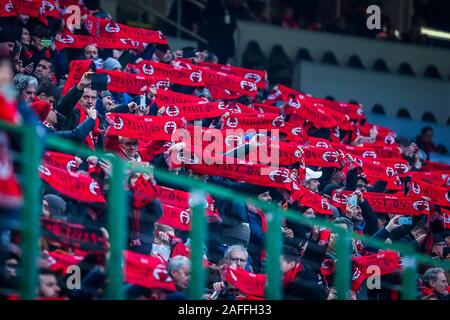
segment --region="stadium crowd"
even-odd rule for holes
[[[305,216],[333,222],[347,230],[383,241],[409,243],[418,252],[436,259],[450,260],[450,166],[427,160],[426,154],[433,151],[432,130],[425,128],[416,143],[397,137],[394,130],[367,123],[362,106],[315,98],[285,86],[268,83],[266,71],[245,69],[218,63],[221,52],[188,48],[172,51],[162,32],[131,27],[111,21],[108,14],[99,9],[98,1],[85,1],[80,29],[68,24],[66,7],[79,1],[2,1],[0,13],[0,119],[11,124],[35,127],[41,139],[54,135],[91,149],[117,155],[133,166],[156,167],[242,192]],[[46,149],[39,172],[42,182],[42,215],[37,296],[41,299],[104,299],[107,280],[105,266],[108,257],[107,203],[112,170],[109,158],[87,157]],[[126,299],[186,300],[191,271],[190,225],[191,217],[189,191],[128,168],[125,184],[129,204],[127,250],[123,253]],[[205,206],[208,232],[203,261],[208,282],[203,298],[232,300],[263,299],[266,276],[265,241],[268,224],[265,213],[250,203],[243,204],[207,195]],[[280,261],[284,299],[335,300],[336,296],[334,273],[336,260],[336,234],[326,229],[283,220],[283,249]],[[26,159],[18,160],[21,142],[16,135],[2,131],[0,135],[0,234],[0,297],[18,299],[18,267],[21,263],[20,238],[20,213],[24,203],[21,183]],[[354,238],[352,242],[353,276],[349,298],[356,300],[396,300],[401,298],[402,257],[397,252],[373,248]],[[449,300],[449,270],[419,265],[418,299]],[[217,144],[222,149],[203,158],[234,159],[226,164],[201,162],[194,145],[198,134],[223,137]],[[381,288],[370,289],[366,285],[367,267],[377,265],[381,273]],[[78,264],[82,275],[80,288],[69,288],[67,267]],[[279,156],[279,168],[265,162],[259,151],[263,146]],[[180,127],[185,129],[182,135],[173,135]],[[231,134],[227,130],[242,129]]]

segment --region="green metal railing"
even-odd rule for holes
[[[307,217],[291,210],[283,210],[275,205],[258,200],[252,196],[229,189],[184,176],[177,176],[165,170],[154,168],[133,166],[133,171],[143,172],[151,174],[159,181],[179,186],[191,190],[193,197],[192,207],[193,217],[191,234],[192,274],[188,292],[191,299],[201,299],[204,290],[205,276],[203,265],[203,245],[206,239],[206,221],[201,204],[202,197],[207,193],[214,197],[241,203],[251,203],[267,214],[268,228],[266,239],[267,263],[267,275],[266,298],[276,300],[282,298],[281,274],[279,259],[282,247],[281,221],[283,216],[289,220],[309,226],[318,226],[327,228],[338,235],[336,246],[337,261],[334,282],[338,295],[338,299],[345,300],[351,284],[351,238],[357,238],[372,247],[397,251],[403,256],[404,265],[402,277],[402,299],[412,300],[417,298],[418,263],[450,269],[450,262],[434,259],[418,253],[409,245],[401,243],[386,244],[382,241],[365,236],[347,232],[332,222]],[[22,158],[26,154],[28,163],[23,167],[22,184],[25,198],[22,219],[22,235],[21,246],[23,257],[19,272],[20,280],[20,294],[23,299],[33,299],[37,282],[36,259],[38,251],[40,201],[41,191],[38,170],[44,143],[47,148],[86,157],[93,155],[103,158],[107,157],[111,161],[113,168],[108,190],[107,223],[110,240],[110,255],[106,271],[109,280],[105,298],[117,300],[124,298],[123,291],[122,253],[126,246],[128,206],[124,186],[125,171],[131,169],[124,161],[115,156],[109,156],[102,152],[96,152],[69,141],[52,136],[41,139],[35,130],[29,127],[15,127],[0,121],[0,129],[20,136],[22,143]]]

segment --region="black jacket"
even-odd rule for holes
[[[74,129],[73,130],[59,131],[54,130],[56,129],[50,128],[45,126],[47,133],[55,135],[59,137],[76,141],[80,142],[85,140],[85,139],[90,132],[94,129],[95,125],[95,120],[89,117],[87,119],[80,124]]]
[[[80,118],[80,112],[75,107],[84,92],[79,90],[76,86],[72,87],[61,100],[59,104],[57,105],[56,110],[66,118],[65,123],[60,126],[61,130],[73,130],[79,126]],[[107,121],[100,115],[97,116],[100,121],[100,130],[104,130],[107,126]],[[104,136],[100,135],[96,144],[96,148],[103,148],[103,137]]]

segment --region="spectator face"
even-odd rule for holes
[[[114,107],[114,103],[111,96],[106,96],[102,98],[102,101],[104,106],[107,111],[109,111]]]
[[[17,277],[17,272],[18,262],[16,259],[9,259],[5,261],[4,276],[7,278]]]
[[[320,182],[316,179],[310,179],[306,184],[306,185],[311,191],[318,192],[318,188],[320,184]]]
[[[29,103],[31,103],[34,101],[36,93],[36,88],[34,85],[30,85],[21,91],[21,98],[25,101]]]
[[[0,87],[3,87],[11,83],[14,75],[12,70],[11,65],[9,62],[2,62],[0,65]]]
[[[89,109],[95,106],[96,102],[97,95],[97,91],[89,89],[90,88],[85,88],[82,96],[79,102],[80,102],[80,105],[87,109]]]
[[[438,273],[436,281],[430,281],[430,285],[433,290],[438,293],[446,295],[447,293],[448,282],[446,277],[444,273],[443,272],[439,272],[441,273]]]
[[[45,200],[43,200],[42,209],[42,215],[45,217],[50,217],[49,205],[47,201]]]
[[[38,49],[38,50],[42,50],[44,48],[41,43],[41,38],[34,36],[32,36],[31,39],[32,45]]]
[[[138,140],[136,139],[131,139],[123,138],[120,143],[121,148],[130,156],[133,157],[137,154],[138,144]]]
[[[59,296],[60,289],[57,283],[57,278],[53,275],[40,275],[39,278],[40,281],[39,286],[39,290],[42,297],[53,298],[55,298]]]
[[[41,60],[37,66],[35,71],[34,74],[38,79],[42,80],[46,80],[51,79],[53,74],[51,70],[52,65],[53,64],[45,60]]]
[[[98,50],[96,46],[92,45],[89,45],[85,47],[84,51],[84,55],[85,59],[89,60],[90,59],[94,59],[98,58]]]
[[[263,193],[259,195],[258,194],[258,199],[265,202],[272,202],[272,197],[271,199],[270,193],[271,192],[267,191]]]
[[[47,97],[46,93],[42,92],[38,95],[38,98],[43,101],[47,102],[52,106],[54,105],[55,101],[55,97],[53,96],[49,96]]]
[[[10,53],[12,53],[14,49],[14,42],[5,42],[0,44],[1,49],[6,48],[7,51],[8,49]]]
[[[287,272],[295,267],[296,263],[295,261],[291,261],[289,262],[286,260],[285,259],[283,255],[282,257],[280,257],[281,270],[283,273],[283,274]]]
[[[30,33],[29,33],[28,29],[24,28],[22,30],[21,40],[22,44],[26,45],[30,45],[31,41]]]
[[[190,268],[188,265],[184,265],[186,266],[182,266],[179,270],[173,272],[171,275],[177,287],[183,290],[188,288],[190,277]]]
[[[235,250],[231,252],[230,253],[229,258],[227,265],[236,264],[236,266],[241,268],[245,268],[247,261],[246,253],[240,250]]]
[[[58,124],[57,123],[57,114],[53,108],[53,106],[50,110],[50,111],[46,119],[46,123],[47,122],[52,125]]]
[[[361,191],[362,192],[366,192],[367,190],[367,184],[364,180],[360,179],[357,182],[357,190]]]
[[[313,209],[312,208],[308,208],[304,213],[304,215],[308,217],[313,218],[315,217],[315,213]]]
[[[433,139],[433,130],[427,130],[424,134],[423,136],[423,140],[424,142],[431,143]]]

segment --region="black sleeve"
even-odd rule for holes
[[[303,261],[309,265],[314,273],[320,273],[320,269],[323,261],[325,257],[327,249],[327,246],[320,245],[316,242],[310,240],[307,244],[306,248],[303,255],[302,260]]]
[[[83,93],[83,91],[78,90],[77,86],[74,86],[63,96],[59,104],[57,105],[56,110],[57,111],[61,114],[66,117],[68,117],[71,111],[75,106],[80,99]]]
[[[377,232],[378,230],[378,223],[376,214],[373,211],[367,200],[365,200],[358,205],[360,206],[362,213],[362,215],[366,223],[364,227],[363,233],[368,235],[371,236]]]
[[[129,113],[129,109],[128,104],[121,104],[114,108],[115,109],[110,110],[111,113]]]
[[[334,172],[335,172],[335,168],[330,167],[326,167],[321,169],[322,173],[322,175],[319,179],[320,184],[319,187],[319,192],[323,192],[321,191],[331,182],[331,178]]]
[[[80,141],[84,141],[88,134],[94,129],[95,125],[95,120],[89,117],[88,118],[75,128],[75,129],[67,131],[58,131],[54,132],[54,134],[60,137],[73,140]]]
[[[357,169],[353,169],[348,171],[347,176],[345,190],[349,190],[352,191],[356,190],[357,186],[358,177],[357,173]]]

